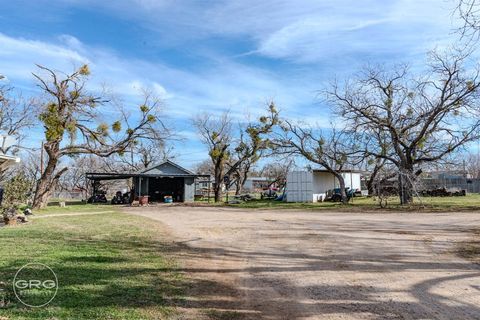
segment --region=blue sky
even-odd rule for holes
[[[27,91],[32,90],[34,83],[31,73],[36,63],[67,71],[83,63],[89,63],[92,71],[92,87],[105,85],[128,103],[138,100],[140,87],[146,87],[165,99],[165,118],[185,140],[176,144],[176,152],[180,163],[188,167],[207,157],[206,150],[198,141],[195,131],[190,124],[191,117],[202,111],[219,111],[230,109],[233,116],[240,120],[256,117],[264,110],[267,102],[273,99],[285,117],[325,126],[329,123],[328,107],[319,102],[317,93],[334,79],[346,79],[363,65],[375,63],[386,64],[403,63],[422,64],[427,50],[445,46],[454,39],[452,32],[455,22],[451,14],[456,1],[450,0],[262,0],[130,0],[104,1],[82,0],[0,0],[0,73],[6,75],[12,84]],[[32,137],[31,143],[39,142],[39,137]]]

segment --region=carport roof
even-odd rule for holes
[[[107,173],[91,172],[86,174],[86,178],[90,180],[116,180],[127,179],[135,177],[155,177],[153,178],[162,177],[166,178],[183,177],[209,177],[209,175],[185,174],[159,174],[137,173]]]
[[[340,173],[366,173],[366,171],[358,170],[346,169],[344,170],[340,170]],[[329,173],[331,172],[325,169],[313,169],[312,172],[322,172]]]
[[[90,180],[113,180],[126,179],[134,177],[167,177],[171,178],[178,177],[211,177],[208,175],[199,175],[192,172],[168,160],[167,160],[160,163],[137,172],[131,173],[102,173],[94,172],[86,173],[86,178]]]

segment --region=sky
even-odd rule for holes
[[[452,15],[455,0],[180,0],[118,0],[114,1],[72,0],[0,0],[0,71],[12,85],[27,92],[35,91],[35,83],[31,73],[38,64],[68,72],[85,63],[90,65],[92,88],[105,86],[132,108],[137,108],[142,87],[152,91],[164,100],[163,118],[182,139],[174,142],[178,163],[190,168],[207,157],[207,150],[200,142],[190,120],[198,113],[229,110],[238,122],[253,118],[265,112],[268,101],[274,101],[284,117],[327,127],[330,121],[329,109],[319,98],[319,91],[326,88],[335,79],[343,80],[356,73],[363,66],[369,64],[393,65],[398,63],[421,64],[428,50],[444,47],[455,37],[453,31],[456,21]],[[29,143],[40,144],[41,135],[33,133]]]

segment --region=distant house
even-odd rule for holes
[[[328,190],[339,188],[339,183],[337,178],[333,174],[326,170],[318,169],[308,171],[293,171],[288,173],[287,175],[286,196],[287,202],[318,202],[324,200]],[[345,184],[346,188],[350,188],[356,190],[361,190],[361,173],[363,172],[352,170],[344,170],[342,174],[345,180]]]

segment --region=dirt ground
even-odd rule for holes
[[[191,282],[182,311],[182,319],[456,319],[480,319],[480,266],[460,256],[459,251],[464,244],[475,240],[475,229],[480,227],[480,213],[334,213],[305,211],[256,211],[225,208],[159,206],[146,208],[127,208],[128,212],[152,218],[163,223],[169,235],[179,249],[180,269]]]

